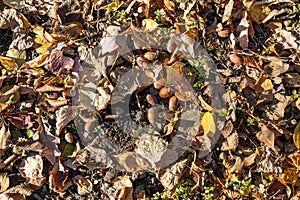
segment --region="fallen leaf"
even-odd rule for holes
[[[27,113],[23,113],[19,112],[20,113],[10,113],[6,114],[7,119],[15,126],[19,129],[30,129],[33,125],[33,115]]]
[[[75,62],[72,58],[65,56],[64,56],[62,51],[56,49],[51,52],[49,58],[49,63],[52,73],[56,75],[60,75],[60,74],[62,70],[71,71],[73,70]]]
[[[32,195],[32,194],[35,190],[31,187],[29,183],[27,183],[25,184],[16,185],[16,186],[10,188],[3,193],[6,194],[19,194],[23,195],[28,196],[28,197]]]
[[[222,145],[221,149],[222,151],[226,151],[235,150],[237,148],[239,139],[238,134],[239,133],[235,132],[233,133],[225,139],[228,141],[223,142]]]
[[[234,0],[229,0],[229,1],[226,5],[224,11],[224,13],[222,17],[222,23],[223,23],[229,20],[230,19],[234,4]]]
[[[60,150],[59,150],[57,145],[60,143],[60,139],[51,134],[50,129],[51,128],[47,127],[47,123],[44,123],[44,119],[40,116],[38,116],[38,122],[39,126],[38,127],[39,139],[42,144],[46,147],[48,147],[49,148],[43,151],[43,156],[44,156],[48,159],[50,163],[54,165],[55,163],[56,158],[54,158],[61,155],[61,154]]]
[[[290,31],[282,30],[280,31],[280,35],[281,36],[277,37],[277,42],[281,43],[285,49],[291,49],[291,48],[296,50],[300,50],[300,46],[297,42],[296,43],[297,39]]]
[[[271,8],[270,10],[269,6],[265,5],[252,5],[248,11],[249,14],[254,21],[258,23],[262,23],[265,18],[271,13]]]
[[[47,178],[42,175],[43,167],[43,161],[40,155],[36,155],[34,156],[30,156],[23,160],[19,167],[19,171],[21,174],[21,176],[29,180],[28,184],[29,183],[39,187],[43,185],[46,179]]]
[[[0,17],[0,29],[4,29],[11,28],[11,30],[16,31],[20,28],[23,28],[23,21],[22,19],[15,9],[8,9],[4,8],[6,9],[2,10]]]
[[[76,175],[76,176],[72,178],[73,183],[76,185],[77,185],[77,190],[79,195],[84,195],[88,194],[92,191],[93,187],[93,185],[91,181],[90,180],[85,178],[81,175]]]
[[[57,161],[50,172],[49,181],[49,188],[54,191],[58,193],[62,196],[65,192],[72,184],[72,182],[68,175],[68,172],[65,170],[63,165],[62,165],[60,160]]]
[[[261,85],[261,86],[265,91],[272,90],[273,89],[273,85],[271,80],[270,79],[266,79]]]
[[[162,156],[166,150],[167,143],[162,139],[157,136],[153,135],[143,134],[143,135],[139,137],[137,141],[135,143],[136,145],[135,152],[144,158],[148,160],[152,167],[153,168],[155,169],[157,167],[157,163],[160,161]]]
[[[7,173],[1,173],[0,176],[0,193],[2,193],[6,191],[9,187],[10,183],[9,177]]]
[[[131,177],[126,175],[122,177],[117,177],[117,179],[113,181],[113,186],[116,190],[115,193],[115,197],[113,198],[120,200],[133,200],[133,184],[131,180],[130,179]]]
[[[236,31],[239,35],[238,39],[239,41],[240,46],[244,49],[248,48],[249,36],[249,30],[250,24],[248,20],[248,16],[247,12],[244,12],[244,15],[237,27]]]
[[[6,125],[2,125],[0,132],[0,151],[3,150],[4,150],[8,147],[8,143],[7,143],[9,138],[10,138],[11,135],[9,131],[8,132],[5,126]],[[0,159],[1,157],[1,152],[0,154]]]
[[[61,132],[69,122],[70,122],[78,116],[78,112],[76,108],[72,106],[66,105],[62,107],[61,107],[55,112],[56,118],[56,136],[59,136]]]
[[[182,173],[187,163],[188,159],[187,159],[180,161],[171,166],[167,168],[160,169],[157,176],[158,176],[158,178],[164,187],[168,189],[170,191],[174,190],[176,186],[177,186],[182,175]]]
[[[151,32],[155,30],[158,26],[157,22],[153,21],[155,20],[149,19],[144,19],[142,22],[143,30],[146,32]]]
[[[121,167],[119,168],[128,172],[135,172],[141,170],[146,170],[151,168],[151,164],[145,159],[135,152],[126,151],[113,156],[116,158],[116,159],[118,163],[118,167]]]
[[[102,9],[107,10],[112,12],[117,10],[122,6],[124,2],[123,1],[119,3],[115,2],[113,2],[105,6],[100,7],[100,9]]]
[[[208,134],[210,132],[214,134],[216,131],[216,127],[213,115],[209,112],[205,112],[201,120],[201,124],[205,134]]]
[[[265,125],[263,124],[261,124],[261,131],[259,131],[256,135],[257,139],[261,142],[263,143],[269,148],[276,152],[278,151],[276,150],[274,145],[275,139],[275,133]]]
[[[3,3],[10,7],[14,8],[15,9],[22,9],[24,6],[25,1],[21,0],[17,1],[11,0],[3,0]]]
[[[293,139],[294,143],[298,150],[300,150],[300,123],[298,123],[294,130]]]

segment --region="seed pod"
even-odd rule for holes
[[[168,106],[171,111],[174,111],[178,106],[178,101],[176,97],[174,96],[172,96],[169,101],[169,105]]]
[[[164,87],[166,83],[164,79],[160,79],[156,81],[153,83],[154,88],[159,89],[163,88]]]
[[[157,110],[155,108],[152,108],[148,109],[147,113],[147,117],[148,121],[152,124],[155,124],[157,120]]]
[[[230,54],[229,57],[230,61],[235,64],[238,65],[242,64],[242,59],[238,56],[235,54]]]
[[[147,102],[151,105],[153,105],[157,103],[157,101],[156,97],[151,94],[148,94],[146,97]]]
[[[144,55],[144,58],[148,59],[150,61],[154,61],[157,57],[157,53],[155,52],[148,51],[150,52],[146,52]]]
[[[170,89],[168,87],[165,87],[161,88],[159,92],[159,96],[162,98],[166,98],[170,97],[172,93]]]
[[[229,28],[224,28],[218,32],[218,35],[223,38],[228,38],[231,32]]]
[[[73,141],[73,135],[69,132],[68,131],[65,135],[65,139],[68,143],[72,143]]]

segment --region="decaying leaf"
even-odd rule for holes
[[[122,177],[118,177],[116,178],[118,179],[114,180],[113,186],[116,190],[114,199],[126,200],[133,200],[133,185],[130,179],[130,176],[124,176]]]
[[[151,164],[152,168],[155,168],[160,160],[162,156],[166,150],[167,143],[161,139],[157,136],[153,135],[144,134],[137,140],[135,144],[138,146],[135,148],[135,152],[144,158],[148,160]]]
[[[61,107],[55,112],[56,116],[56,136],[59,136],[61,132],[69,122],[76,118],[78,114],[77,108],[72,106],[66,105],[62,107]]]
[[[222,145],[221,150],[224,151],[235,150],[237,148],[238,144],[238,134],[239,133],[235,132],[233,133],[225,139],[228,141],[223,142]]]
[[[213,115],[211,115],[213,114],[209,112],[205,112],[201,120],[201,124],[205,134],[208,134],[209,132],[214,134],[216,131],[216,127]]]
[[[51,70],[53,74],[58,75],[60,74],[62,70],[70,71],[73,70],[75,62],[72,58],[65,56],[64,56],[62,51],[55,49],[57,50],[52,51],[49,57],[49,59]]]
[[[27,196],[31,196],[34,191],[36,191],[29,185],[31,184],[19,184],[21,185],[17,185],[11,188],[10,188],[3,193],[6,194],[19,194]]]
[[[177,185],[182,175],[182,173],[185,167],[188,160],[189,159],[186,159],[176,163],[168,168],[160,169],[158,174],[158,178],[165,188],[166,188],[170,191],[172,191]]]
[[[49,187],[54,191],[62,195],[64,194],[66,189],[72,185],[72,182],[68,175],[68,173],[64,168],[59,159],[58,162],[56,162],[53,168],[50,173],[49,180]]]
[[[47,178],[42,175],[43,167],[43,161],[41,156],[40,155],[36,155],[34,156],[30,156],[23,160],[19,167],[19,170],[22,176],[23,177],[29,180],[28,184],[29,183],[35,185],[39,187],[43,185],[46,179]]]
[[[22,28],[24,24],[23,23],[22,19],[15,9],[5,9],[1,12],[0,19],[0,29],[5,29],[10,28],[14,31],[17,31],[18,28]]]
[[[275,139],[275,133],[265,125],[261,124],[261,131],[256,134],[257,139],[263,143],[269,148],[276,152],[278,151],[276,150],[274,145]]]
[[[0,193],[4,192],[9,188],[9,184],[10,184],[9,178],[7,173],[1,173],[0,176]]]
[[[226,4],[223,16],[222,17],[222,23],[226,22],[226,20],[227,22],[229,18],[230,19],[234,3],[234,0],[228,0],[230,1]]]
[[[32,114],[24,113],[18,112],[20,113],[10,113],[6,115],[7,119],[15,126],[19,129],[30,129],[33,125],[33,119],[34,115]]]
[[[8,131],[7,130],[5,126],[6,125],[2,125],[0,132],[0,153],[1,151],[1,150],[5,150],[7,148],[8,144],[8,142],[7,144],[9,137],[10,139],[10,132]],[[0,154],[0,159],[1,157],[1,152]]]
[[[79,195],[83,195],[87,194],[91,192],[93,188],[93,184],[92,183],[89,179],[85,179],[82,175],[76,175],[76,176],[72,178],[73,183],[76,185],[77,185],[77,190]]]
[[[119,167],[122,169],[127,171],[128,172],[136,172],[136,171],[149,169],[151,168],[151,164],[145,159],[141,156],[135,152],[126,151],[118,154],[114,156],[116,159],[118,163],[118,167]]]

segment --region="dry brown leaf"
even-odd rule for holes
[[[80,36],[81,32],[83,28],[82,24],[79,22],[69,22],[71,23],[62,24],[64,25],[59,25],[54,28],[54,33],[60,37],[68,38],[73,39],[78,38],[76,37]]]
[[[5,150],[8,146],[7,142],[11,135],[9,131],[8,132],[5,126],[6,125],[2,125],[0,132],[0,151],[3,150]],[[0,153],[0,157],[1,159],[1,155]]]
[[[226,151],[235,150],[237,148],[239,139],[238,134],[239,133],[235,132],[233,133],[225,139],[228,141],[223,142],[222,145],[221,149],[222,151]]]
[[[284,79],[283,79],[285,83],[289,85],[291,87],[300,87],[300,77],[299,73],[286,73]]]
[[[77,185],[77,190],[79,195],[84,195],[88,194],[92,191],[93,187],[93,186],[92,182],[88,179],[86,179],[81,175],[76,175],[76,176],[72,178],[73,183],[76,185]]]
[[[68,188],[69,187],[72,185],[72,182],[68,175],[68,172],[65,170],[63,165],[62,165],[60,160],[57,161],[59,162],[56,162],[53,168],[50,172],[49,181],[49,188],[58,193],[61,195],[63,195]]]
[[[0,193],[5,192],[9,187],[10,182],[9,177],[7,173],[1,173],[0,176]]]
[[[141,170],[146,170],[151,168],[151,164],[145,159],[135,152],[132,152],[126,151],[113,156],[116,158],[116,159],[120,168],[128,172],[135,172]]]
[[[174,190],[178,183],[182,175],[182,173],[185,167],[188,160],[189,159],[186,159],[176,163],[168,168],[160,169],[158,174],[158,178],[164,187],[168,189],[170,191]]]
[[[61,107],[55,112],[56,118],[56,136],[59,136],[61,132],[69,122],[70,122],[78,116],[78,112],[76,108],[72,106],[67,105],[62,107]]]
[[[248,20],[248,16],[247,12],[244,12],[244,15],[239,24],[236,30],[239,35],[238,39],[239,41],[240,46],[244,49],[246,49],[248,48],[249,36],[249,31],[248,33],[250,25],[250,24]]]
[[[157,22],[153,21],[155,20],[149,19],[144,19],[142,22],[143,30],[146,32],[151,32],[155,30],[158,26]]]
[[[282,30],[280,32],[280,37],[277,38],[277,41],[282,44],[285,49],[291,49],[291,48],[296,50],[300,50],[300,46],[297,42],[296,43],[297,39],[290,31]]]
[[[261,85],[261,86],[265,91],[272,90],[273,89],[273,85],[271,80],[269,79],[268,79],[264,80],[264,81]]]
[[[33,118],[35,118],[35,115],[33,114],[24,113],[18,112],[20,113],[10,113],[6,114],[7,119],[15,126],[19,129],[30,129],[33,125]]]
[[[252,154],[245,158],[243,162],[244,166],[247,167],[248,167],[255,163],[255,160],[257,156],[257,153],[252,153]]]
[[[47,178],[42,175],[43,167],[43,161],[41,156],[40,155],[36,155],[34,156],[30,156],[23,160],[19,167],[19,171],[22,177],[23,177],[29,180],[28,184],[29,183],[39,187],[43,185],[46,179]]]
[[[224,13],[222,17],[222,23],[223,23],[229,20],[231,16],[232,10],[233,10],[234,0],[229,0],[229,1],[226,5],[224,11]]]
[[[64,56],[62,51],[56,49],[51,52],[49,58],[49,63],[52,73],[56,75],[60,75],[61,71],[64,70],[68,71],[72,71],[74,68],[75,61],[71,58],[66,56]]]
[[[32,188],[31,188],[30,184],[22,184],[15,186],[11,188],[10,188],[3,193],[8,194],[19,194],[27,196],[31,196],[32,194],[35,190]]]
[[[11,28],[11,30],[16,31],[18,31],[19,28],[23,28],[23,21],[22,19],[15,9],[8,9],[4,8],[6,9],[2,10],[0,17],[0,29],[4,29]]]
[[[41,93],[48,92],[57,92],[65,90],[65,88],[63,87],[59,87],[52,85],[44,85],[44,86],[37,88],[36,91]]]
[[[231,169],[230,168],[230,173],[239,173],[243,172],[243,167],[244,165],[242,159],[240,157],[236,157],[235,163]]]
[[[258,23],[262,23],[265,18],[271,13],[271,8],[270,10],[269,6],[263,5],[252,5],[249,10],[248,12],[251,17],[254,21]]]
[[[265,125],[263,124],[261,124],[260,127],[261,127],[261,131],[259,131],[256,135],[257,139],[261,142],[263,143],[269,148],[276,152],[278,151],[276,150],[274,145],[275,139],[275,133]]]
[[[133,200],[133,185],[130,179],[131,177],[126,175],[122,177],[118,177],[116,178],[118,179],[114,180],[113,187],[116,189],[115,196],[114,198],[120,200]]]
[[[300,98],[298,98],[295,103],[296,107],[300,110]]]
[[[43,151],[43,156],[45,156],[52,164],[56,164],[55,163],[56,156],[60,156],[61,154],[60,150],[59,150],[57,145],[60,143],[60,139],[57,137],[56,137],[50,133],[50,128],[45,125],[48,123],[44,123],[44,119],[40,116],[38,116],[38,121],[39,127],[38,125],[39,138],[40,142],[45,146],[49,148]]]

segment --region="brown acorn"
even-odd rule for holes
[[[238,65],[242,64],[242,60],[241,57],[235,54],[230,54],[229,57],[230,61],[235,64]]]
[[[151,94],[148,94],[146,97],[147,102],[151,105],[155,105],[157,102],[157,101],[156,97]]]
[[[158,56],[156,52],[153,52],[149,51],[144,54],[144,58],[148,59],[150,61],[154,61],[157,57]]]
[[[69,132],[68,131],[65,135],[65,139],[68,143],[72,143],[73,141],[73,135]]]
[[[148,121],[152,124],[155,124],[157,120],[157,110],[155,108],[152,108],[148,109],[147,113],[147,117]]]
[[[164,88],[161,88],[159,92],[159,96],[162,98],[166,98],[170,97],[172,93],[170,89],[171,88],[166,87],[162,87]]]
[[[171,111],[174,111],[178,106],[178,101],[176,97],[177,96],[172,96],[169,100],[169,105],[168,106]]]
[[[156,81],[153,83],[154,88],[159,89],[163,88],[164,87],[166,83],[164,79],[160,79]]]
[[[231,32],[229,28],[223,28],[222,30],[218,31],[218,35],[223,38],[228,38]]]

